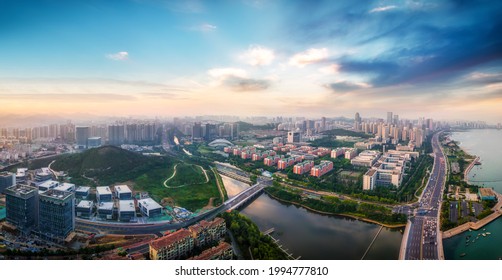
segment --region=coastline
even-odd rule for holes
[[[301,207],[316,213],[333,216],[347,217],[355,219],[360,221],[364,221],[370,223],[382,226],[387,228],[391,228],[395,229],[398,228],[402,228],[406,226],[406,224],[402,224],[392,225],[383,223],[370,219],[351,214],[341,213],[334,213],[326,212],[314,209],[299,203],[289,201],[279,198],[276,197],[271,194],[266,192],[268,196],[269,196],[274,199],[284,203],[288,203],[296,206]]]

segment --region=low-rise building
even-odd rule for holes
[[[351,164],[357,166],[361,166],[370,167],[377,161],[381,154],[381,153],[377,151],[367,150],[362,152],[357,156],[351,160]]]
[[[478,190],[478,194],[480,198],[480,200],[485,201],[492,201],[496,200],[496,194],[493,189],[489,188],[479,188]]]
[[[100,186],[96,188],[96,199],[98,204],[100,204],[102,202],[111,202],[112,200],[112,192],[108,186]]]
[[[321,161],[319,165],[316,165],[312,167],[310,174],[311,176],[320,177],[333,170],[333,162],[329,161]]]
[[[195,243],[194,239],[190,231],[185,229],[181,229],[173,233],[166,235],[155,240],[150,242],[149,249],[150,259],[155,260],[167,260],[180,259],[189,255],[190,252],[194,249]]]
[[[345,155],[345,148],[336,148],[331,151],[331,158],[336,158],[340,156]]]
[[[109,220],[113,219],[114,207],[114,203],[112,202],[99,202],[97,206],[97,213],[100,218]]]
[[[91,217],[94,204],[94,202],[93,201],[85,200],[81,200],[78,204],[76,208],[76,216],[80,218],[83,218],[88,219]]]
[[[356,155],[357,157],[357,151],[358,150],[350,148],[352,149],[346,149],[345,154],[345,158],[350,160],[354,158]]]
[[[38,184],[39,193],[40,192],[45,192],[51,189],[54,189],[59,186],[59,182],[57,181],[52,180],[48,180]]]
[[[75,191],[75,195],[77,199],[87,199],[88,195],[89,197],[90,187],[86,186],[79,186]]]
[[[130,189],[127,185],[116,185],[114,188],[115,193],[115,197],[121,200],[131,200],[132,198],[132,192]]]
[[[162,214],[162,206],[160,205],[151,198],[146,198],[138,200],[138,206],[140,210],[141,213],[145,216],[149,217],[153,217],[158,216]]]
[[[310,161],[306,160],[308,161],[304,161],[293,166],[293,173],[296,174],[300,175],[302,174],[309,173],[311,169],[314,165],[314,161]]]
[[[75,190],[75,184],[68,183],[64,182],[66,183],[58,184],[60,185],[56,187],[53,189],[61,191],[74,192]]]
[[[233,257],[233,253],[232,246],[229,244],[225,242],[221,242],[216,246],[203,251],[202,253],[194,257],[187,259],[190,260],[231,260]]]
[[[123,222],[128,222],[134,219],[135,219],[136,215],[135,205],[133,200],[120,200],[119,203],[118,219]]]
[[[270,156],[266,158],[264,158],[264,164],[267,166],[275,166],[281,158],[280,156]]]

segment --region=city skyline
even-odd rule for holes
[[[352,118],[354,113],[384,118],[387,111],[399,112],[400,117],[409,119],[421,116],[447,120],[462,119],[479,119],[498,124],[502,116],[498,109],[502,104],[501,62],[502,52],[501,20],[497,17],[502,4],[494,2],[465,3],[454,1],[386,1],[352,5],[347,1],[218,1],[136,1],[74,1],[70,3],[47,1],[20,1],[0,4],[0,17],[5,26],[0,47],[0,99],[4,105],[0,115],[60,115],[171,117],[189,115],[302,115],[315,118],[341,116]]]

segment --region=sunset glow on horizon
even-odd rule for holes
[[[71,114],[80,113],[108,116],[189,116],[206,114],[217,115],[257,115],[352,116],[356,111],[367,116],[383,115],[391,107],[405,117],[428,116],[440,119],[474,118],[499,123],[502,118],[502,22],[500,16],[502,1],[357,1],[269,1],[253,0],[231,1],[178,1],[144,0],[116,1],[43,1],[0,1],[0,89],[1,115]]]

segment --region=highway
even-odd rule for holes
[[[432,143],[434,158],[434,163],[432,172],[425,188],[419,200],[419,207],[411,218],[407,226],[401,247],[400,259],[415,260],[432,260],[443,259],[442,241],[439,228],[440,224],[439,218],[443,192],[446,178],[446,163],[444,154],[440,146],[439,139],[441,131],[434,134],[432,138]]]

